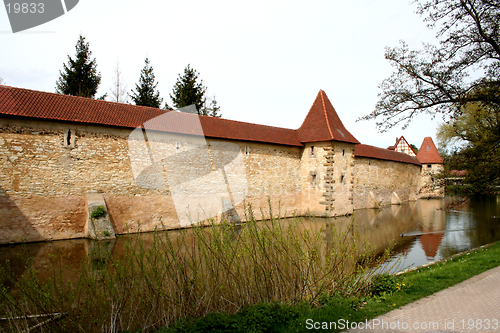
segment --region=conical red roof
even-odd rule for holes
[[[421,164],[443,164],[443,160],[440,155],[431,137],[425,137],[417,155],[417,158]]]
[[[298,130],[299,140],[304,143],[308,142],[337,141],[359,144],[359,142],[350,132],[346,130],[334,108],[323,90],[320,90],[309,112],[300,128]]]
[[[434,233],[430,234],[424,234],[419,237],[419,240],[421,244],[427,258],[430,259],[434,259],[434,258],[437,254],[438,249],[441,243],[444,236],[444,233]]]

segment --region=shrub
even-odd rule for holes
[[[97,206],[91,213],[91,218],[94,219],[102,217],[106,214],[105,210],[103,206]]]
[[[400,290],[401,286],[401,278],[397,276],[386,274],[382,274],[375,276],[372,285],[371,292],[373,296],[379,296],[383,294],[392,294]]]

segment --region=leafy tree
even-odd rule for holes
[[[475,102],[475,104],[469,104],[463,108],[461,115],[454,120],[441,124],[438,129],[437,137],[441,144],[448,147],[455,146],[455,148],[476,147],[482,145],[488,141],[497,139],[500,134],[500,113],[498,108],[486,108]]]
[[[113,81],[113,85],[111,88],[111,99],[113,102],[122,103],[128,103],[127,86],[123,81],[122,74],[120,69],[119,66],[119,62],[117,61],[114,73]]]
[[[194,105],[197,113],[200,115],[207,115],[217,117],[222,117],[219,113],[220,109],[214,97],[208,101],[205,96],[207,88],[203,84],[203,80],[198,81],[199,73],[188,64],[184,71],[184,76],[179,75],[177,81],[173,88],[173,95],[170,93],[170,98],[172,99],[174,108],[180,109],[190,105]],[[194,108],[192,109],[186,109],[186,112],[195,112]],[[165,108],[170,108],[167,104]]]
[[[437,136],[441,146],[444,146],[453,151],[448,161],[450,169],[467,170],[468,173],[464,182],[469,185],[463,189],[466,194],[486,193],[491,190],[491,186],[498,183],[500,179],[500,107],[493,105],[485,105],[482,103],[477,102],[475,103],[469,103],[461,109],[460,115],[454,119],[446,123],[441,124],[438,130]]]
[[[496,0],[430,0],[418,3],[417,13],[424,15],[431,28],[438,27],[437,35],[439,46],[424,44],[422,51],[410,51],[406,43],[402,41],[400,47],[386,48],[385,56],[397,70],[379,86],[383,90],[379,95],[380,99],[372,113],[361,118],[365,120],[378,119],[377,125],[379,129],[386,130],[399,123],[406,127],[413,117],[419,113],[440,114],[444,116],[459,116],[463,106],[469,103],[479,103],[485,105],[499,105],[500,77],[500,2]],[[480,76],[476,79],[471,78],[472,73]]]
[[[60,76],[56,84],[56,92],[63,94],[77,96],[92,98],[95,98],[101,79],[101,74],[97,72],[97,64],[95,58],[91,60],[91,52],[89,49],[89,44],[81,34],[76,45],[76,55],[74,60],[69,56],[68,64],[63,64],[63,71],[60,71]],[[103,98],[107,95],[105,95],[100,98]]]
[[[156,90],[158,83],[155,83],[155,76],[152,67],[148,58],[146,56],[144,68],[141,71],[139,82],[140,83],[135,85],[136,93],[131,89],[132,93],[130,96],[136,105],[148,106],[150,107],[159,108],[163,100],[160,96],[160,92]]]

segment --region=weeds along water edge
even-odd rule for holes
[[[168,232],[155,232],[148,242],[137,236],[128,237],[121,255],[112,255],[105,242],[96,243],[89,255],[82,262],[76,281],[67,279],[57,256],[51,258],[51,277],[41,281],[30,258],[24,258],[25,271],[21,276],[12,273],[7,264],[0,269],[0,330],[23,331],[43,323],[47,331],[95,331],[110,332],[142,330],[147,331],[170,325],[181,320],[201,317],[214,312],[233,313],[249,305],[273,302],[284,304],[307,303],[314,306],[326,295],[353,295],[365,293],[375,271],[373,267],[381,264],[389,253],[379,256],[369,250],[370,246],[361,240],[353,223],[347,226],[326,221],[322,228],[305,223],[301,218],[288,219],[274,218],[259,222],[253,218],[252,208],[248,207],[246,224],[237,225],[224,221],[210,221],[198,224],[190,229],[182,229],[173,236]],[[325,237],[325,226],[328,222],[328,238]]]

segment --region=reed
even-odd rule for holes
[[[21,278],[16,277],[5,267],[0,269],[0,318],[0,328],[9,331],[22,331],[43,323],[37,330],[87,332],[151,331],[182,320],[191,319],[219,312],[234,313],[250,305],[274,302],[284,304],[306,303],[315,306],[324,295],[356,295],[366,291],[373,274],[372,264],[383,259],[367,252],[368,245],[360,242],[354,225],[342,226],[334,222],[329,224],[328,239],[325,239],[325,230],[305,224],[299,217],[288,221],[278,218],[256,222],[250,206],[247,212],[249,222],[239,226],[224,221],[199,224],[190,229],[182,230],[173,238],[169,232],[155,232],[150,243],[135,237],[129,238],[123,256],[111,256],[105,243],[98,243],[87,259],[82,262],[77,283],[66,280],[57,257],[52,258],[52,277],[41,282],[29,259],[25,261],[26,269]],[[36,317],[41,314],[49,314],[49,317]]]

